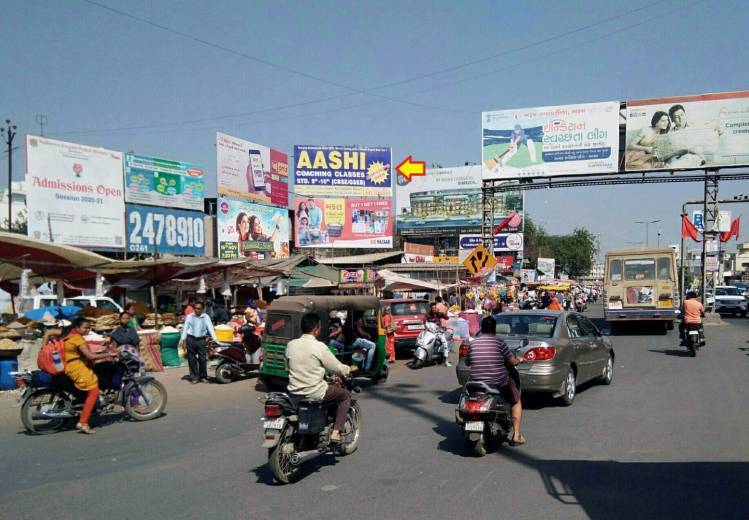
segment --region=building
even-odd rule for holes
[[[26,221],[26,213],[27,215],[25,181],[16,181],[11,184],[12,194],[11,209],[13,225],[17,226]],[[0,223],[2,223],[2,228],[5,229],[8,216],[8,194],[7,185],[0,190]]]

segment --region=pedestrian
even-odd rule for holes
[[[218,343],[214,328],[211,319],[204,312],[204,307],[202,302],[199,301],[194,304],[194,312],[186,317],[181,336],[180,346],[186,345],[188,362],[190,373],[189,378],[190,382],[194,384],[199,382],[208,383],[206,360],[206,336],[210,336],[213,341]]]
[[[386,334],[386,352],[388,356],[388,361],[390,364],[394,364],[396,359],[395,344],[395,338],[394,334],[396,327],[393,321],[391,306],[386,306],[384,309],[384,314],[382,320],[382,324]]]
[[[186,317],[194,313],[194,308],[195,302],[194,298],[189,298],[188,302],[183,311],[183,315]]]
[[[127,306],[125,310],[130,317],[128,324],[129,327],[135,329],[136,331],[141,329],[139,323],[138,317],[136,314],[135,304],[131,301]]]

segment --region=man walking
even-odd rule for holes
[[[214,342],[218,342],[211,319],[204,312],[204,306],[202,302],[198,302],[194,304],[194,313],[187,316],[182,330],[180,346],[186,345],[190,375],[189,380],[193,385],[199,382],[208,383],[206,360],[206,336],[210,336]]]

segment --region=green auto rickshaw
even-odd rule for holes
[[[268,389],[284,388],[288,382],[288,368],[285,353],[288,342],[301,336],[301,318],[308,313],[316,313],[321,319],[321,333],[319,340],[326,344],[341,362],[360,367],[356,375],[368,377],[375,383],[384,382],[388,376],[388,364],[385,344],[386,339],[380,324],[380,303],[378,298],[371,296],[286,296],[273,301],[267,311],[262,343],[263,356],[260,368],[260,378]],[[370,370],[363,370],[364,360],[354,354],[355,322],[362,319],[363,328],[375,345]],[[341,323],[344,333],[337,338],[329,338],[331,322]]]

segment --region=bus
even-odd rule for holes
[[[673,321],[678,315],[680,306],[675,251],[671,248],[636,248],[608,252],[606,256],[604,280],[604,319],[613,325],[617,322],[626,321],[663,321],[664,330],[673,329]]]

